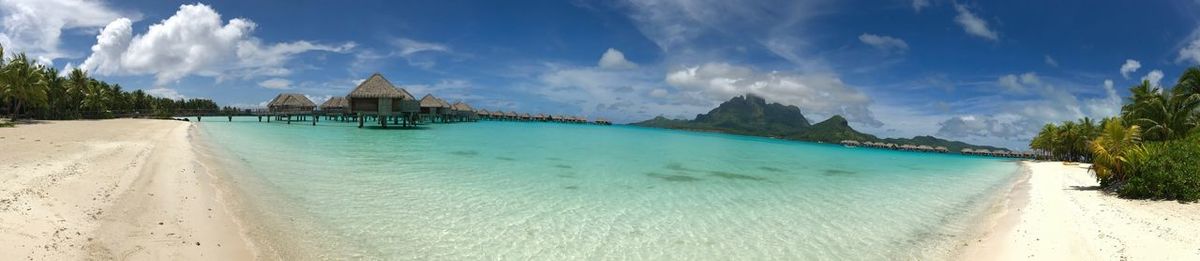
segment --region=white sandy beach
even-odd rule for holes
[[[78,260],[82,259],[163,260],[247,260],[257,256],[252,243],[244,237],[237,219],[230,213],[219,189],[220,181],[204,169],[198,160],[189,139],[190,123],[165,120],[118,119],[97,121],[55,121],[0,129],[0,260]]]
[[[1200,260],[1200,208],[1200,203],[1183,204],[1173,201],[1151,201],[1122,199],[1096,190],[1098,183],[1087,170],[1087,165],[1065,165],[1060,162],[1027,162],[1021,163],[1027,172],[1024,180],[1017,183],[995,208],[995,214],[983,226],[981,237],[968,243],[959,259],[964,260]]]

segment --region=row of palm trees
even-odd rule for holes
[[[1121,115],[1101,120],[1098,125],[1090,118],[1056,124],[1047,124],[1030,143],[1030,147],[1048,152],[1058,160],[1092,162],[1094,172],[1103,185],[1110,184],[1117,184],[1129,178],[1129,170],[1134,158],[1146,156],[1142,145],[1177,140],[1200,134],[1200,68],[1194,67],[1186,70],[1174,86],[1167,90],[1151,85],[1147,80],[1130,88],[1131,94],[1128,102],[1122,106]]]
[[[63,77],[57,69],[34,62],[23,53],[18,54],[9,59],[5,58],[3,46],[0,46],[0,112],[4,112],[13,118],[56,119],[107,118],[119,116],[168,116],[178,110],[218,110],[217,104],[207,99],[185,99],[176,100],[151,96],[141,90],[124,91],[119,84],[112,84],[89,77],[83,70],[76,68]]]

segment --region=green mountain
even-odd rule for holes
[[[715,132],[781,138],[795,140],[831,143],[835,143],[845,140],[870,141],[917,145],[942,146],[956,152],[964,148],[997,150],[1002,148],[974,145],[956,141],[951,141],[929,136],[918,136],[910,139],[900,138],[881,139],[873,135],[858,132],[852,128],[844,117],[837,115],[816,124],[810,124],[797,106],[768,103],[763,98],[753,95],[733,97],[707,113],[697,115],[694,120],[668,119],[661,116],[648,120],[630,124],[637,126]]]

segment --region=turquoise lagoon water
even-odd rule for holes
[[[260,225],[251,230],[259,237],[272,238],[267,246],[291,258],[317,258],[494,260],[630,259],[651,260],[737,259],[744,260],[782,259],[829,260],[937,259],[952,251],[954,242],[971,229],[968,222],[999,189],[1013,180],[1018,166],[1012,162],[986,158],[854,148],[753,137],[620,126],[600,126],[548,123],[487,122],[425,125],[418,129],[356,129],[352,123],[258,123],[256,118],[237,118],[233,123],[221,121],[199,123],[201,136],[221,152],[228,174],[247,197]]]

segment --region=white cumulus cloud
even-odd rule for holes
[[[1132,59],[1127,59],[1124,64],[1120,67],[1119,71],[1124,78],[1129,79],[1129,74],[1137,71],[1141,66],[1140,62]]]
[[[157,86],[192,75],[215,77],[219,80],[228,77],[282,76],[290,74],[291,70],[285,66],[296,54],[313,51],[345,52],[353,48],[356,44],[326,45],[303,41],[268,44],[251,35],[256,26],[251,20],[236,18],[225,22],[215,10],[205,4],[181,5],[174,15],[150,26],[144,34],[135,35],[130,19],[117,19],[109,23],[97,37],[97,44],[92,47],[92,54],[79,67],[103,75],[113,74],[128,75],[155,75]]]
[[[601,58],[598,62],[598,67],[606,69],[629,69],[636,68],[637,64],[634,63],[627,60],[622,52],[613,48],[609,48],[601,57]]]
[[[996,84],[1011,92],[1022,93],[1026,92],[1026,88],[1029,86],[1041,85],[1040,79],[1035,72],[1028,72],[1020,75],[1010,74],[999,77]]]
[[[962,26],[967,33],[971,35],[983,38],[988,40],[995,41],[999,39],[998,33],[990,28],[987,22],[973,13],[964,5],[956,4],[955,8],[958,14],[955,18],[955,22]]]
[[[904,40],[888,36],[883,36],[865,33],[858,37],[860,41],[877,49],[887,52],[892,52],[903,53],[909,49],[909,45]]]
[[[1151,86],[1157,87],[1161,87],[1161,81],[1164,77],[1163,71],[1159,70],[1152,70],[1140,79],[1143,81],[1148,81]]]
[[[73,55],[59,48],[62,33],[67,30],[78,29],[91,29],[98,28],[120,17],[129,17],[138,18],[140,14],[119,12],[100,1],[74,0],[0,0],[0,12],[3,27],[0,31],[0,43],[10,52],[25,52],[32,57],[44,63],[51,64],[54,59],[69,57]]]
[[[1186,46],[1179,51],[1179,55],[1176,62],[1189,61],[1195,64],[1200,64],[1200,34],[1197,34],[1191,42]]]

